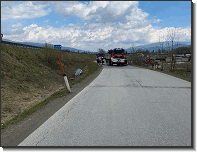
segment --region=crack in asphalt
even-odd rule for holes
[[[52,127],[56,125],[57,127],[57,125],[62,123],[66,118],[71,110],[75,108],[73,107],[75,107],[77,103],[75,104],[69,109],[67,111],[62,117],[61,121],[56,124],[52,125],[51,128],[54,128]],[[49,132],[49,129],[43,136],[36,144],[37,147],[38,145],[38,144],[44,140]]]
[[[67,117],[69,113],[74,107],[71,107],[66,113],[66,114],[62,116],[62,120],[57,124],[51,125],[53,126],[51,127],[52,129],[54,125],[56,125],[61,124],[64,120],[65,118],[66,120],[66,116]],[[43,135],[42,139],[39,140],[36,144],[37,147],[39,143],[43,141],[46,137],[46,136],[49,132],[49,130]]]
[[[139,84],[142,88],[143,88],[143,87],[139,81],[132,75],[132,76]],[[143,89],[147,95],[148,95],[147,91],[144,89]],[[140,70],[140,74],[141,72],[143,70]],[[134,85],[134,87],[135,87],[135,86]]]
[[[47,131],[43,136],[43,138],[36,143],[36,145],[37,147],[39,143],[45,139],[46,133],[47,135],[49,131]]]

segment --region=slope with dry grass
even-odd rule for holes
[[[2,44],[1,47],[1,123],[4,123],[10,120],[19,114],[33,107],[38,104],[42,101],[49,97],[56,92],[62,89],[66,90],[64,81],[58,59],[57,54],[59,55],[65,72],[67,75],[69,80],[69,84],[73,84],[81,79],[85,76],[97,70],[98,66],[93,62],[96,56],[89,54],[79,54],[67,52],[63,52],[59,50],[45,49],[41,50],[24,48],[13,46],[6,45]],[[83,75],[76,78],[72,82],[69,78],[74,77],[74,71],[79,68],[83,70]]]

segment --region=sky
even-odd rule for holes
[[[1,33],[3,33],[3,38],[18,42],[23,42],[48,43],[56,45],[61,45],[65,47],[72,47],[78,49],[96,52],[100,48],[106,50],[118,47],[128,48],[130,47],[171,40],[170,33],[175,33],[174,41],[178,41],[191,42],[191,1],[1,1]]]

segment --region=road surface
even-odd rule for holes
[[[52,116],[18,145],[21,146],[191,146],[191,83],[162,73],[145,69],[129,66],[104,66],[102,71],[98,77]]]

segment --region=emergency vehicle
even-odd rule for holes
[[[106,55],[99,53],[97,53],[96,56],[97,64],[100,63],[102,63],[103,65],[104,61],[104,56]]]
[[[106,59],[106,61],[108,64],[109,65],[117,64],[118,65],[128,65],[128,64],[127,60],[125,56],[125,52],[124,48],[113,48],[115,49],[108,50],[108,55]]]

